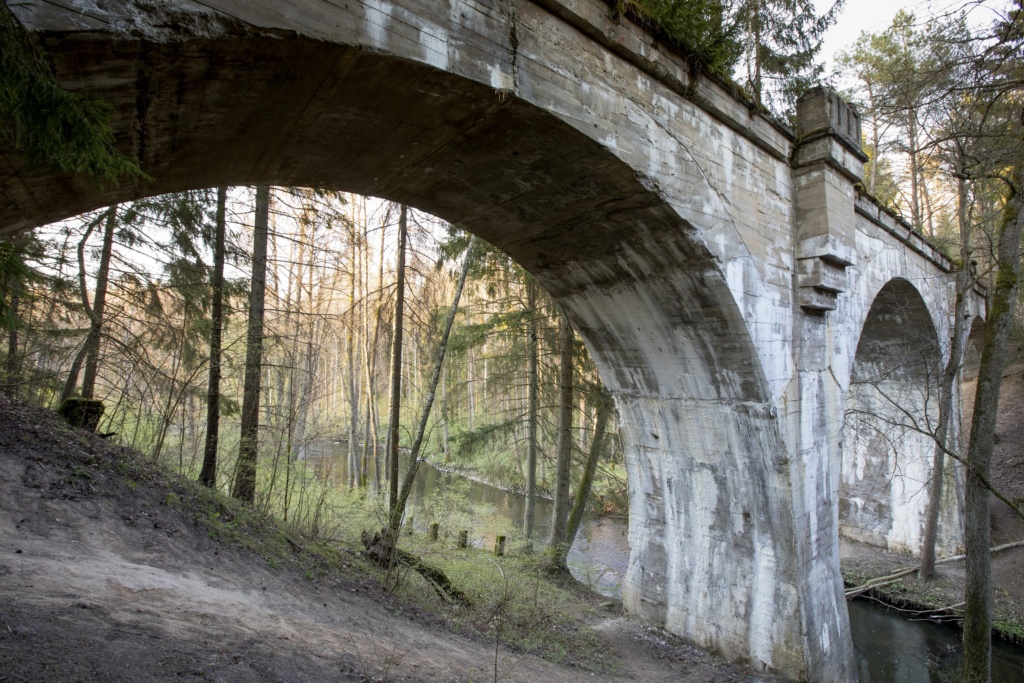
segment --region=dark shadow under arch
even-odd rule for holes
[[[63,80],[93,90],[114,107],[114,130],[122,146],[133,147],[153,181],[101,189],[90,179],[30,167],[20,155],[4,149],[0,191],[11,201],[0,208],[0,232],[34,226],[122,200],[224,184],[268,184],[325,187],[396,200],[433,213],[496,244],[536,276],[557,299],[572,299],[588,289],[613,289],[659,279],[674,289],[671,328],[691,330],[685,359],[692,368],[708,367],[678,393],[764,401],[767,392],[746,329],[721,274],[695,232],[637,173],[593,140],[544,110],[482,84],[407,59],[291,35],[229,35],[156,44],[79,32],[45,39]],[[608,335],[579,317],[575,321],[603,367],[619,366],[615,373],[623,387],[657,392],[660,379],[638,368],[629,373],[601,353]],[[739,381],[715,386],[710,381],[724,368]]]

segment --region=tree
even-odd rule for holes
[[[471,239],[467,251],[459,278],[457,282],[450,309],[444,324],[438,345],[420,416],[411,448],[409,466],[404,479],[399,496],[391,510],[389,528],[393,538],[397,538],[404,514],[407,501],[412,489],[420,460],[420,453],[447,351],[449,337],[458,309],[460,300],[473,257],[475,239]]]
[[[44,51],[33,42],[5,2],[0,7],[0,62],[4,67],[0,72],[0,124],[6,137],[34,163],[44,163],[69,173],[84,173],[104,182],[115,183],[121,178],[145,178],[136,161],[125,156],[113,146],[113,136],[108,123],[111,107],[89,93],[72,93],[60,87],[55,78]]]
[[[561,312],[559,319],[559,353],[560,357],[558,438],[555,492],[552,516],[552,523],[549,543],[554,553],[553,558],[556,563],[557,558],[563,554],[562,547],[566,544],[567,532],[567,523],[570,502],[569,493],[571,470],[572,446],[573,372],[573,330],[565,313]]]
[[[962,679],[971,683],[987,682],[990,678],[992,610],[989,497],[992,490],[991,465],[1001,382],[1009,357],[1009,337],[1017,303],[1021,274],[1021,232],[1024,227],[1024,111],[1019,94],[1024,82],[1024,9],[1017,1],[989,32],[976,37],[963,30],[951,34],[948,40],[955,49],[956,63],[961,67],[953,86],[963,102],[971,105],[967,114],[951,118],[965,123],[948,136],[961,142],[963,177],[994,184],[1000,195],[1001,213],[991,239],[991,280],[986,322],[967,455],[967,477],[965,497],[965,542],[967,554],[967,572],[965,589],[964,652]]]
[[[740,26],[735,20],[735,3],[731,0],[696,0],[684,2],[677,0],[637,0],[634,4],[626,0],[620,3],[620,11],[639,10],[636,14],[641,21],[659,28],[690,54],[691,61],[698,69],[707,69],[721,75],[729,75],[743,51]]]
[[[875,152],[869,164],[867,181],[869,192],[875,193],[879,187],[880,158],[885,149],[894,149],[906,155],[910,222],[917,229],[923,231],[931,224],[931,212],[926,211],[927,206],[924,170],[929,164],[928,153],[931,147],[927,139],[930,120],[940,109],[942,95],[948,91],[948,70],[942,68],[942,49],[947,43],[940,35],[944,28],[941,23],[932,22],[921,28],[913,14],[900,9],[887,30],[877,34],[862,34],[852,50],[842,54],[840,62],[848,72],[853,72],[861,83],[859,97],[871,124],[871,146]],[[892,128],[901,132],[896,136],[887,135]]]
[[[78,246],[79,280],[80,294],[83,308],[90,321],[90,327],[82,347],[72,365],[61,399],[66,399],[73,395],[77,385],[81,364],[85,359],[86,369],[81,392],[82,398],[92,399],[94,393],[107,291],[110,261],[112,252],[114,232],[117,220],[117,204],[106,210],[104,214],[89,224]],[[86,270],[84,253],[86,243],[92,231],[101,219],[104,224],[104,235],[101,250],[100,265],[96,277],[96,288],[93,302],[90,306],[86,277]]]
[[[207,409],[206,432],[203,463],[199,478],[199,482],[211,488],[217,488],[217,457],[219,441],[220,410],[221,348],[223,321],[224,271],[226,219],[225,215],[227,187],[219,187],[217,193],[214,245],[214,268],[210,284],[212,292],[209,367],[209,375],[207,393]]]
[[[389,509],[392,520],[399,514],[399,463],[398,458],[401,403],[402,352],[404,326],[405,270],[407,235],[407,208],[402,204],[399,216],[398,247],[396,270],[396,290],[395,317],[392,353],[391,407],[387,448],[389,480]]]
[[[968,451],[965,505],[966,549],[967,553],[966,600],[964,627],[964,680],[970,683],[987,682],[990,678],[991,656],[992,600],[990,544],[989,485],[1000,387],[1009,356],[1009,340],[1021,274],[1020,253],[1021,231],[1024,226],[1024,213],[1021,206],[1024,195],[1021,166],[1019,161],[1007,179],[1008,195],[997,235],[997,275],[990,302],[982,351]]]
[[[527,333],[528,353],[527,461],[523,533],[529,545],[534,530],[536,498],[537,493],[536,480],[538,441],[539,379],[539,347],[537,313],[537,292],[538,286],[534,278],[530,277],[527,282],[527,312],[529,316]]]
[[[660,29],[681,46],[697,71],[706,70],[725,76],[731,75],[737,68],[744,72],[746,88],[755,101],[763,103],[776,114],[789,115],[793,110],[797,98],[820,77],[823,67],[817,59],[824,33],[837,19],[844,0],[839,0],[824,14],[818,15],[811,0],[634,0],[624,0],[619,7],[627,11],[635,6],[640,19]]]
[[[564,541],[552,549],[553,553],[552,566],[567,571],[567,560],[568,552],[574,542],[586,510],[599,460],[604,451],[607,428],[613,409],[612,397],[603,386],[591,387],[591,395],[597,396],[597,410],[593,438],[584,468],[584,472],[579,483],[568,520]]]
[[[255,213],[251,279],[249,301],[245,371],[239,452],[232,497],[250,503],[255,502],[256,469],[258,448],[260,402],[265,304],[267,245],[269,225],[270,187],[262,184],[256,188]]]
[[[745,46],[743,59],[746,69],[746,85],[753,96],[777,113],[789,113],[793,111],[796,98],[819,80],[824,69],[817,59],[825,31],[834,24],[842,8],[844,0],[839,0],[823,15],[818,16],[812,0],[743,0],[738,7],[737,20],[743,28]]]
[[[8,335],[8,347],[0,382],[4,394],[10,397],[14,397],[19,381],[19,364],[20,360],[19,331],[24,323],[21,307],[23,293],[30,284],[44,279],[42,274],[30,265],[30,259],[37,260],[42,256],[42,247],[31,233],[22,234],[0,238],[0,320]]]
[[[932,467],[932,477],[928,487],[928,502],[921,553],[920,578],[931,579],[935,572],[937,536],[943,489],[943,475],[945,467],[945,455],[948,448],[949,427],[953,410],[953,395],[956,379],[960,373],[967,330],[967,305],[974,282],[970,272],[971,255],[970,242],[970,225],[968,219],[966,179],[961,176],[958,185],[960,225],[960,265],[957,275],[953,322],[948,357],[939,379],[939,399],[937,424],[934,432],[935,446]]]

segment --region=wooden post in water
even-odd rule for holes
[[[429,531],[429,538],[432,540],[437,540],[439,532],[439,523],[434,522],[430,524]]]
[[[461,548],[468,548],[468,530],[460,530],[459,534],[458,547]]]
[[[504,556],[505,552],[506,536],[502,535],[498,535],[495,540],[494,553],[495,556]]]

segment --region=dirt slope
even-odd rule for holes
[[[298,565],[274,568],[254,553],[212,541],[206,527],[175,507],[164,481],[141,479],[127,467],[127,479],[111,463],[131,455],[90,435],[59,428],[54,417],[0,397],[0,681],[478,681],[495,679],[493,645],[451,634],[428,616],[412,614],[376,588],[372,580],[330,575],[310,579]],[[770,680],[724,664],[704,652],[679,644],[622,616],[611,615],[590,625],[606,643],[611,670],[596,673],[499,650],[498,677],[514,681],[735,681]]]

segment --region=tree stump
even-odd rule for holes
[[[413,569],[426,579],[442,599],[455,601],[465,605],[471,604],[469,599],[447,576],[443,570],[426,563],[420,558],[396,547],[395,540],[390,529],[383,527],[380,533],[373,534],[364,530],[361,535],[365,556],[379,566],[389,569],[400,563]]]
[[[64,400],[57,409],[59,415],[73,426],[85,429],[92,432],[96,431],[99,421],[106,410],[102,401],[94,399],[86,399],[75,397],[71,397]]]

